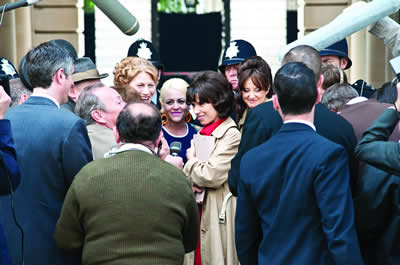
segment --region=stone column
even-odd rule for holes
[[[15,11],[9,11],[4,13],[4,17],[1,25],[0,26],[1,45],[0,46],[0,56],[9,59],[17,68],[17,64],[16,41],[16,27],[15,29],[16,22],[15,15]],[[15,2],[12,0],[3,1],[3,4]]]

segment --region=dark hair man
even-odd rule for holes
[[[354,225],[354,213],[350,188],[347,155],[343,147],[317,134],[313,123],[315,106],[318,102],[319,92],[316,87],[314,73],[302,63],[292,62],[284,65],[277,73],[274,80],[273,106],[285,122],[279,132],[263,144],[251,150],[242,158],[238,192],[238,200],[235,227],[236,246],[240,263],[244,265],[269,264],[273,265],[290,264],[302,265],[315,264],[326,265],[363,264]],[[264,167],[267,160],[269,167]]]
[[[67,102],[68,92],[74,84],[71,75],[73,71],[73,58],[67,50],[47,42],[32,49],[26,56],[26,68],[28,76],[33,88],[33,94],[22,104],[12,108],[6,113],[5,117],[10,120],[21,172],[21,183],[14,196],[14,204],[17,214],[17,218],[24,230],[24,256],[26,264],[56,265],[61,264],[79,264],[79,257],[67,257],[56,247],[53,235],[54,229],[61,210],[65,195],[77,172],[92,159],[90,143],[84,121],[73,114],[59,109],[60,104]],[[1,222],[4,226],[12,260],[16,264],[21,264],[21,235],[15,224],[11,210],[10,197],[1,198],[3,210],[0,216]]]
[[[130,103],[121,112],[118,117],[116,135],[117,141],[122,142],[116,154],[109,158],[96,160],[84,167],[77,175],[67,195],[62,212],[55,231],[55,238],[59,247],[71,251],[82,252],[83,264],[173,264],[179,265],[183,263],[184,254],[195,249],[197,243],[199,222],[198,211],[190,184],[185,175],[175,167],[163,161],[156,156],[156,149],[162,137],[160,112],[153,106],[146,103]]]
[[[279,114],[274,111],[272,102],[269,101],[249,110],[244,125],[239,151],[231,163],[231,169],[229,173],[229,186],[232,194],[237,195],[237,181],[240,175],[240,161],[243,155],[250,149],[263,143],[274,135],[282,127],[282,120]],[[334,142],[343,146],[347,151],[349,158],[351,177],[351,184],[355,185],[358,175],[358,163],[354,156],[354,150],[357,143],[351,124],[337,114],[330,111],[321,104],[316,104],[315,109],[314,123],[319,134]],[[284,56],[282,64],[290,62],[302,62],[309,68],[313,70],[315,83],[318,90],[322,90],[323,77],[321,74],[321,60],[318,51],[311,46],[301,45],[293,48]]]

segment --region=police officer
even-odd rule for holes
[[[320,51],[321,61],[322,59],[322,64],[331,64],[336,66],[344,70],[348,69],[352,66],[352,62],[348,55],[348,45],[346,39],[343,39]],[[363,96],[368,98],[375,92],[375,88],[368,84],[363,80],[358,80],[352,85],[358,92],[360,96]]]
[[[230,42],[228,46],[224,51],[221,64],[218,69],[223,73],[227,79],[232,85],[234,92],[237,92],[238,83],[237,68],[238,70],[239,63],[252,56],[257,56],[256,51],[252,44],[244,40],[238,39],[240,40],[234,40]]]

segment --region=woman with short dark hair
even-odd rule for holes
[[[236,121],[238,124],[239,130],[242,130],[248,109],[253,108],[271,99],[273,93],[272,86],[272,77],[271,70],[267,62],[258,56],[249,57],[249,58],[240,63],[238,70],[239,86],[239,93],[236,99],[236,103],[237,117]]]
[[[187,161],[183,170],[193,184],[193,188],[199,207],[199,211],[201,218],[200,222],[201,244],[199,243],[195,253],[194,261],[187,256],[184,264],[215,264],[238,265],[234,239],[234,222],[236,207],[236,199],[230,192],[228,185],[228,173],[231,161],[237,152],[240,140],[240,134],[235,123],[230,117],[234,107],[234,96],[231,85],[222,74],[211,71],[205,71],[196,75],[187,92],[187,102],[192,105],[195,114],[203,127],[198,134],[206,137],[212,145],[210,153],[205,155],[209,158],[199,159],[198,153],[204,151],[204,145],[199,146],[195,139],[187,152]]]

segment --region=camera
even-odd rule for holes
[[[0,74],[0,85],[4,88],[5,92],[9,95],[7,96],[11,96],[10,94],[10,90],[9,79],[8,75],[2,74]]]

